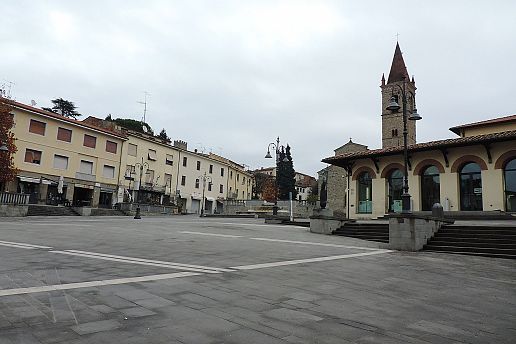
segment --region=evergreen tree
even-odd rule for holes
[[[171,140],[168,136],[165,129],[162,129],[162,130],[157,137],[161,139],[163,142],[170,143],[171,141]]]
[[[280,151],[279,160],[277,164],[277,171],[276,175],[279,192],[279,200],[289,200],[289,193],[292,192],[292,199],[296,199],[297,193],[295,186],[295,171],[293,167],[293,162],[290,150],[290,146],[287,145],[286,149]]]
[[[74,119],[78,119],[76,118],[82,115],[76,111],[77,108],[72,101],[65,100],[62,98],[57,98],[51,101],[54,105],[52,108],[41,108],[45,110],[52,112],[57,113],[65,117],[71,117]]]

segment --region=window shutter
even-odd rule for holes
[[[58,129],[57,138],[58,140],[67,142],[71,142],[72,132],[72,130],[67,129],[59,127]]]
[[[106,150],[107,152],[116,154],[117,152],[117,143],[107,140],[106,143]]]
[[[96,147],[96,137],[85,134],[84,137],[84,141],[83,145],[87,147],[94,148]]]
[[[30,121],[29,132],[37,134],[42,135],[44,136],[45,134],[46,123],[38,121],[31,119]]]

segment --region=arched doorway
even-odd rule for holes
[[[459,170],[460,194],[460,210],[467,211],[483,211],[482,202],[482,191],[481,168],[476,162],[468,162]]]
[[[506,165],[504,169],[505,198],[506,210],[508,212],[516,212],[516,158],[509,161]]]
[[[391,170],[391,172],[387,181],[388,183],[388,212],[401,212],[402,208],[402,200],[401,196],[403,193],[403,181],[404,177],[402,172],[398,169]]]
[[[433,204],[440,202],[440,184],[439,169],[433,165],[428,165],[423,171],[421,175],[421,203],[423,211],[431,211]]]
[[[364,172],[359,175],[358,180],[358,213],[372,213],[372,180],[371,176],[368,172]]]

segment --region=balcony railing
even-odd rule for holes
[[[29,194],[14,193],[0,192],[0,204],[16,204],[21,205],[28,204],[29,202]]]

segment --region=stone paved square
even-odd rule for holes
[[[512,260],[421,252],[415,253],[389,251],[377,243],[348,238],[313,234],[301,227],[269,225],[258,219],[229,219],[174,216],[170,217],[145,217],[139,221],[126,217],[85,218],[71,217],[2,218],[0,225],[0,343],[219,343],[514,343],[516,339],[516,265]]]

